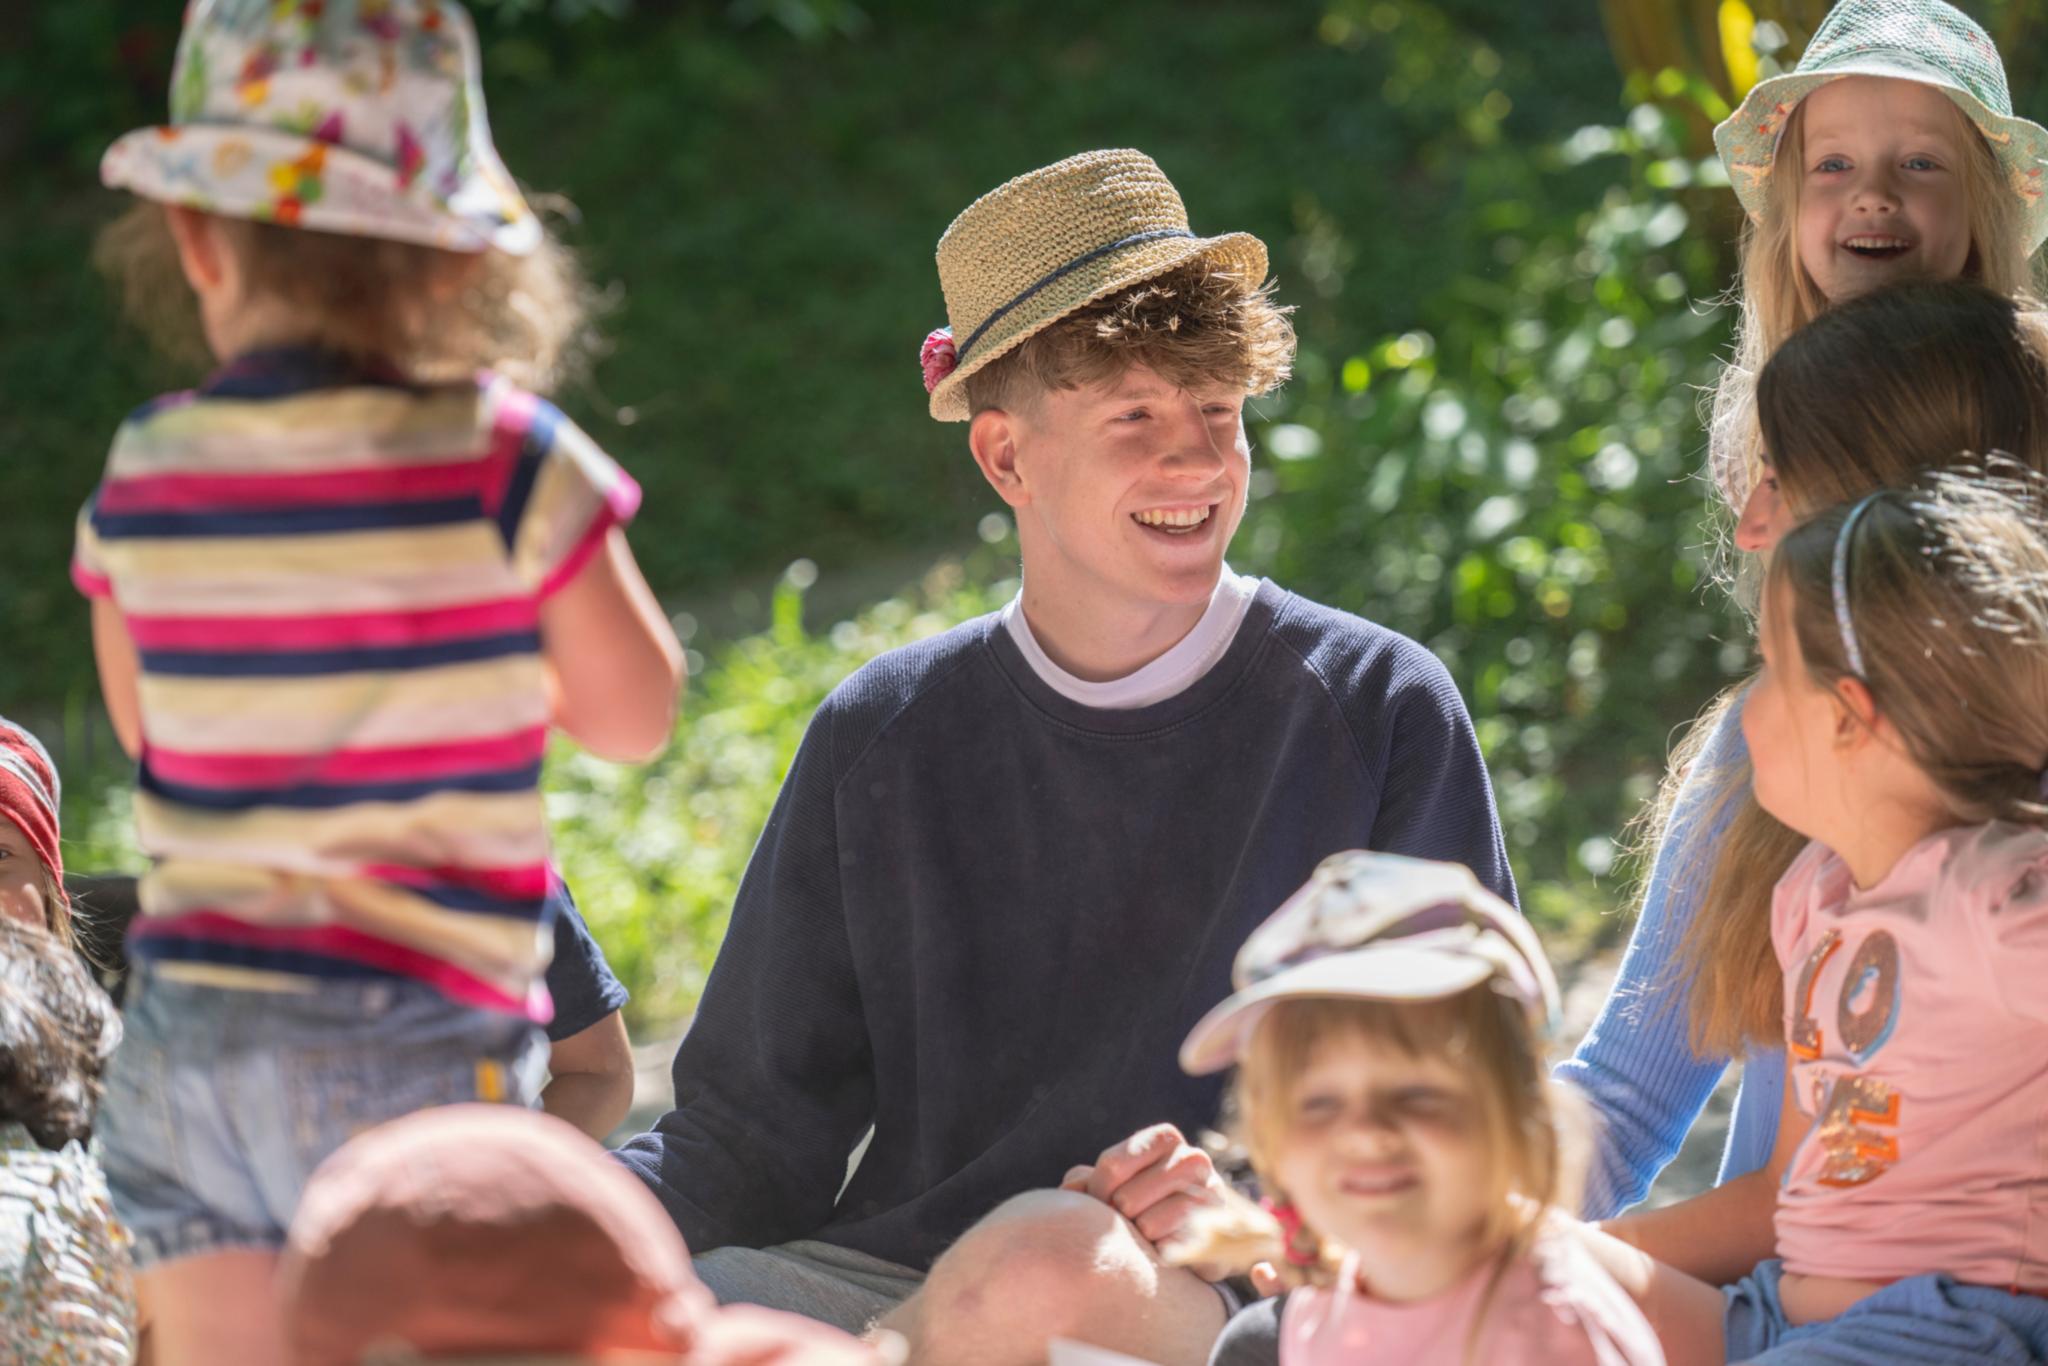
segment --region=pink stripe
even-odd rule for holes
[[[171,938],[235,944],[258,949],[306,953],[369,966],[428,983],[459,1002],[544,1021],[552,1015],[545,991],[517,996],[436,956],[344,926],[269,926],[255,924],[216,912],[199,911],[164,918],[139,918],[131,932],[136,938]]]
[[[420,889],[441,886],[459,887],[510,900],[537,900],[545,895],[549,887],[550,867],[544,863],[490,868],[467,868],[444,866],[423,869],[394,865],[369,865],[362,869],[363,875],[397,885]]]
[[[142,475],[105,482],[96,496],[96,510],[113,515],[178,510],[280,506],[345,505],[445,498],[478,493],[489,467],[489,457],[466,455],[459,460],[413,465],[380,465],[290,473],[182,474]]]
[[[109,577],[86,570],[81,564],[74,560],[70,568],[70,575],[73,583],[83,595],[93,598],[105,598],[113,596]]]
[[[524,597],[407,612],[285,616],[233,616],[207,617],[131,616],[127,622],[139,648],[238,651],[295,651],[354,647],[420,645],[536,628],[538,619],[536,603]]]
[[[347,749],[304,755],[190,753],[150,746],[145,753],[145,765],[159,778],[188,785],[223,788],[274,787],[316,783],[342,784],[421,780],[506,768],[538,761],[544,752],[547,728],[539,726],[503,735],[443,744],[369,749]]]
[[[602,546],[609,530],[630,520],[639,507],[642,494],[639,484],[621,470],[617,482],[606,492],[604,505],[569,552],[540,585],[539,597],[549,597],[573,580],[587,562]]]

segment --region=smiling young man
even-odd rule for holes
[[[1513,896],[1488,783],[1464,705],[1439,661],[1398,634],[1229,571],[1223,556],[1245,507],[1249,459],[1243,404],[1287,377],[1294,336],[1266,287],[1266,249],[1248,234],[1196,238],[1175,189],[1142,153],[1082,154],[1009,182],[968,207],[940,239],[938,265],[953,327],[928,339],[923,360],[935,418],[966,421],[973,458],[1017,520],[1024,586],[1006,610],[880,657],[838,687],[813,720],[739,892],[728,936],[674,1068],[678,1107],[621,1153],[671,1209],[714,1291],[859,1327],[884,1314],[924,1363],[1043,1361],[1049,1336],[1073,1337],[1164,1363],[1204,1361],[1232,1299],[1155,1252],[1218,1187],[1213,1167],[1182,1135],[1215,1119],[1218,1084],[1178,1072],[1177,1041],[1228,989],[1231,958],[1249,930],[1330,852],[1358,846],[1468,863],[1493,890]]]

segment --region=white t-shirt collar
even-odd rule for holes
[[[1253,601],[1259,580],[1235,574],[1226,563],[1205,612],[1188,634],[1159,657],[1122,678],[1098,682],[1081,679],[1054,663],[1035,639],[1022,608],[1022,591],[1003,609],[1003,623],[1021,654],[1042,681],[1066,698],[1084,706],[1107,710],[1127,710],[1152,705],[1178,695],[1204,676],[1227,653]]]

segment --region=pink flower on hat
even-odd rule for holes
[[[958,354],[950,326],[939,328],[928,334],[921,347],[920,357],[925,388],[929,394],[958,366]]]

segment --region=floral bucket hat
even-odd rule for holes
[[[1254,931],[1236,956],[1231,977],[1235,992],[1200,1020],[1180,1047],[1180,1066],[1192,1076],[1216,1072],[1236,1062],[1259,1020],[1281,1000],[1323,998],[1417,1001],[1444,999],[1492,980],[1494,989],[1524,1005],[1538,1028],[1550,1028],[1560,1011],[1557,984],[1534,928],[1462,865],[1356,850],[1333,854],[1321,862],[1307,882]]]
[[[1967,15],[1940,0],[1845,0],[1830,10],[1792,72],[1764,79],[1749,90],[1740,108],[1714,130],[1715,143],[1739,200],[1752,219],[1761,221],[1778,144],[1791,113],[1806,96],[1825,83],[1853,74],[1908,80],[1936,87],[1960,108],[1988,143],[2021,205],[2030,250],[2048,238],[2048,190],[2042,176],[2048,165],[2048,129],[2013,115],[2003,63],[1988,33]]]
[[[1192,233],[1181,197],[1153,159],[1133,149],[1085,152],[1005,182],[964,209],[941,237],[935,255],[950,324],[926,337],[919,355],[933,418],[964,422],[970,415],[964,379],[1061,318],[1099,299],[1204,257],[1238,272],[1252,289],[1265,282],[1268,251],[1257,237],[1242,232],[1203,238]]]
[[[540,226],[493,147],[484,109],[477,40],[468,14],[452,0],[195,0],[188,8],[172,77],[169,125],[132,131],[115,142],[101,160],[101,179],[107,186],[221,215],[472,252],[491,248],[524,255],[540,242]]]

